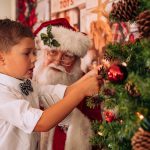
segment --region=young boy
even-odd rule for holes
[[[58,85],[54,86],[50,85],[41,87],[38,87],[38,85],[33,84],[33,88],[30,80],[24,80],[27,78],[32,78],[33,69],[36,58],[36,51],[34,43],[33,35],[30,29],[14,21],[7,19],[3,19],[5,20],[0,20],[0,138],[1,136],[0,145],[0,149],[7,150],[37,150],[39,146],[38,147],[39,136],[39,132],[47,131],[57,124],[71,112],[85,96],[90,96],[98,92],[99,88],[96,71],[91,72],[82,78],[72,85],[68,87],[62,85]],[[39,96],[42,103],[44,100],[48,101],[48,98],[58,100],[60,101],[43,111],[39,109]],[[41,99],[45,95],[46,99]]]

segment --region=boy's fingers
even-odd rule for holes
[[[98,74],[98,73],[97,69],[94,69],[92,70],[85,75],[88,75],[90,78],[90,76],[94,76]]]
[[[102,80],[102,78],[99,74],[97,77],[98,80]]]
[[[99,87],[102,87],[100,86],[104,84],[104,81],[102,80],[100,80],[98,81]]]
[[[102,85],[104,84],[104,81],[102,77],[103,76],[97,75],[96,78],[98,81],[99,89],[101,86]]]

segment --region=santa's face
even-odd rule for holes
[[[81,77],[83,73],[80,68],[80,58],[69,53],[65,53],[58,51],[49,51],[44,53],[44,61],[36,68],[35,73],[35,79],[41,84],[50,84],[54,85],[57,84],[61,84],[70,85]]]
[[[51,64],[55,64],[56,66],[60,66],[59,65],[63,67],[66,71],[66,72],[70,73],[76,60],[76,57],[78,56],[76,56],[71,53],[67,52],[63,52],[57,49],[57,50],[55,49],[51,49],[53,50],[45,51],[44,57],[45,57],[44,63],[44,67],[46,67],[50,65]],[[56,71],[60,71],[59,69],[57,70],[56,67],[51,67],[51,69],[54,69]]]

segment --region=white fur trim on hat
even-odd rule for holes
[[[97,55],[95,50],[89,50],[85,56],[81,59],[81,70],[85,73],[86,73],[90,70],[88,70],[90,66],[91,66],[93,61],[96,59]]]
[[[60,45],[59,49],[61,49],[61,51],[67,52],[67,51],[72,53],[77,56],[82,57],[86,54],[87,50],[91,47],[91,42],[90,38],[86,35],[82,34],[84,33],[74,31],[70,29],[65,28],[61,26],[57,27],[56,26],[52,26],[52,30],[51,31],[53,35],[55,40],[57,40]],[[39,40],[41,40],[42,42],[43,43],[43,41],[42,41],[40,35],[42,33],[46,33],[47,35],[46,31],[47,33],[47,27],[45,27],[37,34],[38,38],[40,38]],[[40,44],[40,48],[43,49],[44,44],[41,45],[41,42]],[[49,47],[49,49],[51,49],[54,47]]]

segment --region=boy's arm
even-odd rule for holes
[[[39,92],[37,92],[40,98],[40,102],[41,100],[43,105],[44,103],[45,108],[47,108],[52,105],[54,104],[64,97],[65,94],[66,96],[69,90],[67,89],[66,91],[67,86],[65,85],[58,84],[56,85],[46,85],[38,86],[40,85],[35,86],[38,91]],[[78,84],[84,80],[95,75],[97,75],[97,70],[95,69],[91,71],[86,74],[72,85],[73,86],[69,86],[71,87],[76,86],[74,85]],[[70,87],[69,89],[71,89]]]
[[[58,84],[56,85],[46,85],[38,87],[38,95],[41,102],[44,106],[44,108],[47,108],[51,106],[57,102],[64,97],[64,96],[67,86]]]
[[[35,127],[34,131],[43,132],[43,131],[47,131],[53,127],[57,124],[64,118],[68,115],[68,113],[72,111],[83,98],[84,97],[81,92],[77,97],[76,92],[72,91],[61,100],[44,111],[36,126]]]
[[[44,106],[44,108],[47,108],[51,106],[56,103],[62,99],[63,99],[64,95],[65,94],[66,96],[69,90],[67,89],[67,90],[65,89],[67,88],[67,87],[68,86],[57,84],[59,85],[48,85],[40,86],[39,89],[39,95],[42,106]],[[73,84],[74,87],[75,85],[92,76],[97,74],[97,70],[96,69],[91,71],[90,72],[83,76],[83,77]],[[66,118],[59,123],[60,126],[64,125],[68,125],[71,119],[72,114],[70,113]],[[72,98],[70,98],[70,101],[72,101]],[[70,87],[69,89],[71,89]],[[67,91],[65,92],[65,90]]]
[[[97,93],[99,89],[98,86],[98,82],[96,76],[94,77],[90,77],[92,78],[85,79],[80,82],[74,84],[68,87],[66,91],[65,97],[61,100],[55,104],[44,111],[41,117],[37,123],[37,124],[34,129],[34,131],[42,132],[43,131],[47,131],[53,127],[57,124],[70,113],[73,109],[73,108],[77,106],[85,96],[89,96],[93,94],[94,93],[92,92]]]
[[[42,104],[43,108],[46,109],[56,103],[62,99],[63,99],[67,86],[58,84],[59,85],[49,85],[41,86],[40,88],[41,96],[39,96],[40,98],[39,97],[40,101],[40,104]],[[59,125],[60,126],[68,125],[70,122],[72,114],[71,113],[66,117],[65,118],[65,119],[60,122]],[[70,100],[72,100],[71,98]]]

